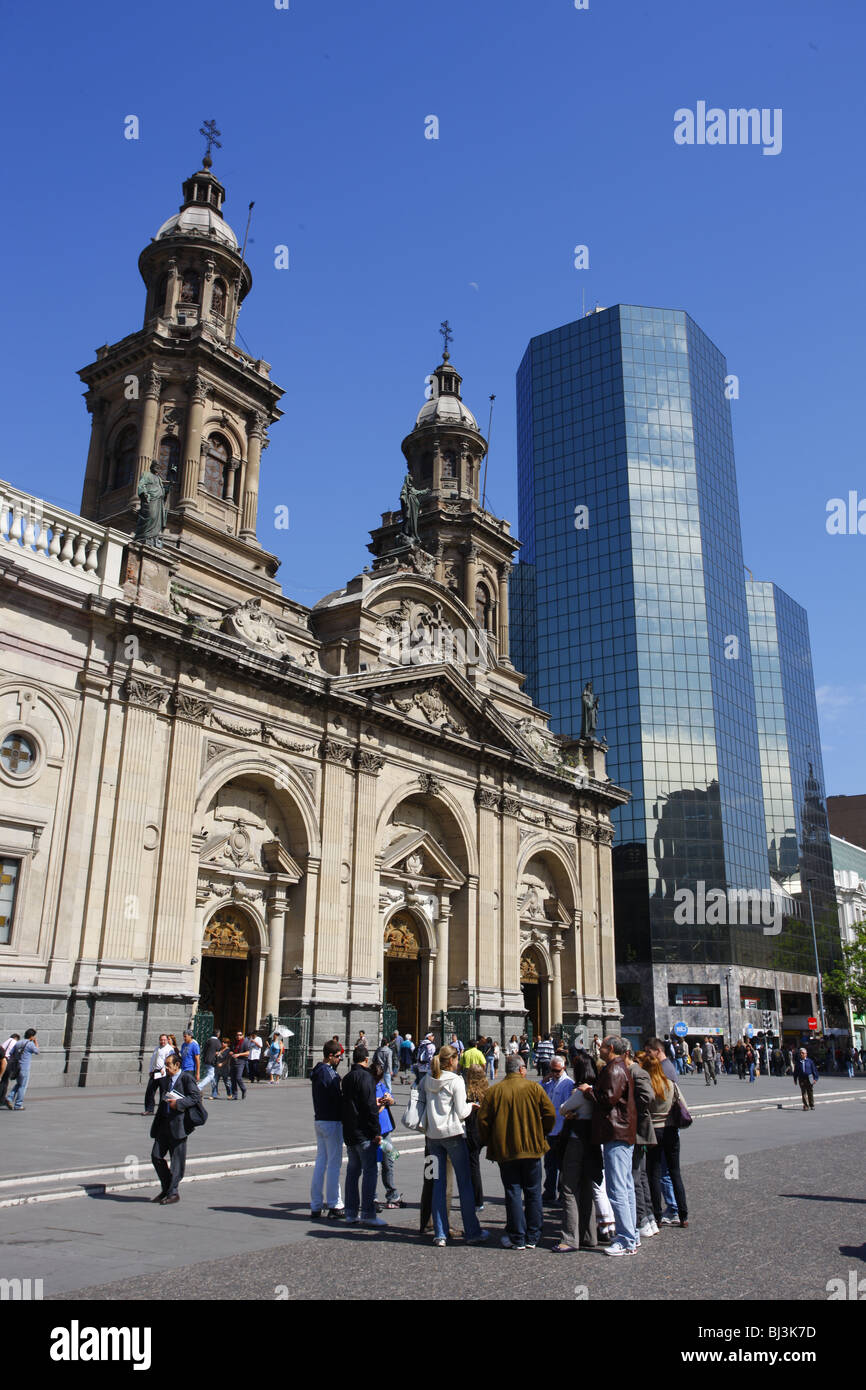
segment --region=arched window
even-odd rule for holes
[[[214,281],[212,296],[212,312],[224,316],[225,312],[227,289],[225,282],[219,278]]]
[[[228,441],[221,434],[212,434],[208,440],[206,453],[203,484],[206,491],[213,496],[225,499],[230,496],[232,471],[230,467],[231,451]]]
[[[157,457],[165,478],[170,481],[173,477],[177,476],[179,461],[179,446],[177,438],[173,436],[164,436],[160,442]]]
[[[183,271],[180,304],[198,304],[200,300],[200,276],[194,269],[187,269]]]
[[[492,629],[492,601],[486,586],[480,584],[476,586],[475,597],[475,605],[476,621],[481,629],[488,631]]]
[[[138,448],[138,431],[134,425],[127,425],[120,432],[115,442],[114,449],[114,474],[113,487],[117,488],[130,486],[134,481],[135,477]]]

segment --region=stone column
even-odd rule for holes
[[[198,510],[198,488],[200,479],[201,463],[202,430],[205,402],[210,388],[202,376],[197,373],[188,381],[189,402],[181,492],[179,510]]]
[[[263,412],[257,410],[250,416],[248,430],[248,453],[243,490],[240,534],[242,539],[256,541],[256,526],[262,441],[267,423],[267,418]]]
[[[267,904],[268,932],[269,936],[269,953],[266,963],[261,1011],[263,1015],[271,1014],[277,1018],[279,1009],[283,968],[285,923],[285,917],[289,910],[288,902],[281,892],[268,897]]]
[[[509,658],[509,616],[508,599],[509,577],[512,567],[510,562],[505,562],[499,567],[498,574],[498,654],[500,659]]]
[[[202,323],[209,321],[212,302],[213,285],[215,270],[215,264],[212,258],[208,257],[204,263],[201,306],[200,310]]]
[[[70,803],[77,810],[69,817],[57,910],[49,949],[51,966],[47,982],[56,981],[78,954],[88,957],[87,940],[80,927],[85,922],[89,875],[94,871],[98,842],[99,797],[102,760],[105,751],[111,683],[107,676],[82,670],[78,679],[81,695],[79,726]]]
[[[597,883],[597,862],[598,850],[595,841],[596,824],[590,817],[578,816],[579,871],[582,905],[581,955],[582,969],[582,985],[577,987],[584,996],[597,997],[601,995],[601,975],[598,932],[599,928]]]
[[[106,399],[88,391],[85,397],[86,405],[92,416],[91,434],[87,459],[81,506],[81,514],[88,519],[96,519],[100,494],[107,479],[104,479],[105,425],[108,403]]]
[[[108,871],[109,875],[99,956],[114,963],[132,960],[137,927],[149,912],[149,907],[141,899],[141,874],[145,827],[148,816],[148,791],[151,774],[155,716],[162,710],[167,693],[164,687],[137,677],[128,677],[124,687],[128,703],[125,712],[122,744],[117,771],[117,787]]]
[[[195,888],[198,870],[198,856],[192,853],[191,830],[199,771],[202,731],[210,709],[209,702],[193,692],[175,691],[172,698],[174,718],[172,727],[166,776],[166,794],[156,897],[155,926],[151,955],[153,962],[186,962],[195,951],[195,943],[188,939],[190,918],[195,900]]]
[[[442,468],[441,443],[439,439],[435,437],[433,444],[432,490],[436,493],[441,489],[442,481]]]
[[[172,257],[168,263],[168,280],[165,303],[162,313],[164,317],[171,318],[175,313],[180,284],[176,259]]]
[[[435,555],[435,561],[434,578],[439,582],[445,584],[444,546],[441,538],[437,544]]]
[[[560,933],[556,932],[551,934],[550,949],[552,964],[552,975],[550,987],[550,1007],[551,1013],[550,1026],[563,1022],[561,955],[565,948]]]
[[[519,819],[520,803],[514,798],[503,796],[502,800],[501,909],[500,913],[502,938],[501,949],[501,990],[520,993],[520,926],[516,874],[519,855]]]
[[[141,382],[144,392],[144,401],[141,416],[139,435],[138,455],[135,482],[135,489],[144,473],[148,470],[155,455],[156,443],[156,429],[162,380],[159,373],[151,367],[142,377]]]
[[[358,748],[354,758],[357,774],[355,786],[352,913],[350,972],[351,979],[372,980],[382,967],[382,939],[380,914],[378,908],[378,876],[375,863],[376,799],[377,778],[384,764],[384,757],[374,752]]]
[[[499,988],[500,961],[499,920],[502,914],[495,911],[495,894],[501,890],[500,825],[500,794],[497,788],[477,787],[475,795],[477,814],[477,837],[479,872],[476,919],[476,979],[470,978],[470,984],[487,991]]]
[[[195,1015],[199,1010],[200,1005],[201,975],[203,964],[204,915],[209,891],[197,885],[196,890],[195,908],[193,930],[192,954],[199,957],[194,972],[193,992],[200,996],[192,1003],[192,1014]]]
[[[322,861],[316,857],[308,856],[306,863],[306,872],[304,880],[304,912],[302,958],[302,977],[309,980],[315,969],[319,875]]]
[[[464,600],[474,618],[475,610],[475,595],[477,584],[477,571],[478,547],[471,541],[464,545]]]
[[[437,953],[433,969],[433,1012],[447,1011],[448,1005],[449,939],[451,904],[449,894],[442,889],[439,894],[439,914],[436,926],[437,940]]]
[[[342,864],[347,848],[345,841],[345,810],[350,778],[345,764],[351,764],[354,749],[326,735],[320,747],[323,760],[321,824],[322,828],[322,858],[316,927],[316,975],[340,977],[347,974],[348,942],[347,926],[342,911]]]
[[[611,848],[614,836],[613,827],[601,824],[596,831],[599,913],[598,933],[599,939],[600,991],[605,998],[616,1000],[616,976]]]

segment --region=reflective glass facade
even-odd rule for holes
[[[581,689],[588,678],[601,698],[599,730],[609,741],[608,772],[633,794],[629,805],[616,812],[615,874],[617,949],[622,962],[736,964],[773,967],[773,938],[754,928],[675,923],[674,894],[679,887],[769,890],[770,881],[742,549],[725,360],[687,313],[619,304],[531,340],[518,374],[519,523],[523,546],[512,630],[513,661],[528,676],[527,689],[562,734],[580,735]]]
[[[785,943],[792,954],[812,961],[814,952],[808,908],[800,888],[811,878],[817,937],[822,966],[830,968],[839,948],[831,843],[825,798],[820,736],[806,611],[772,582],[748,581],[746,585],[756,694],[759,739],[763,779],[768,865],[773,878],[789,891],[801,894],[801,926],[795,921],[787,923]]]

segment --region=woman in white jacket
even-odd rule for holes
[[[432,1060],[430,1072],[424,1079],[423,1086],[426,1101],[425,1128],[429,1153],[434,1159],[434,1182],[432,1204],[435,1246],[443,1247],[447,1244],[448,1224],[446,1189],[447,1160],[451,1160],[458,1187],[465,1241],[470,1244],[484,1243],[490,1232],[481,1228],[475,1209],[475,1199],[464,1122],[476,1106],[467,1101],[464,1081],[458,1073],[459,1055],[457,1049],[446,1044]]]

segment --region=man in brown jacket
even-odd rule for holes
[[[636,1229],[636,1204],[632,1168],[633,1149],[636,1137],[637,1117],[633,1079],[624,1061],[628,1045],[621,1037],[609,1036],[601,1044],[600,1057],[604,1065],[594,1085],[583,1084],[580,1089],[591,1092],[595,1105],[592,1122],[591,1142],[602,1144],[605,1184],[616,1222],[616,1238],[605,1250],[608,1255],[635,1254],[640,1242]]]
[[[505,1078],[487,1091],[478,1113],[479,1144],[487,1147],[487,1158],[499,1164],[505,1196],[507,1234],[500,1240],[504,1248],[517,1250],[536,1247],[541,1237],[543,1213],[542,1204],[542,1158],[548,1147],[545,1137],[556,1123],[556,1110],[538,1082],[527,1079],[525,1061],[516,1054],[507,1056]]]

